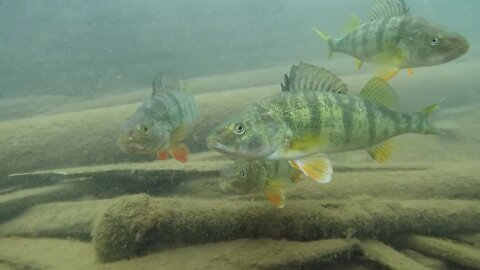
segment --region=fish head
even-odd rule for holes
[[[150,106],[145,106],[145,104],[137,110],[132,117],[129,118],[122,127],[119,135],[117,141],[118,146],[125,152],[132,154],[152,154],[160,149],[164,150],[169,148],[171,133],[171,128],[167,121],[163,121],[156,118]]]
[[[253,107],[237,116],[230,118],[215,129],[207,139],[207,146],[213,150],[231,156],[249,159],[263,159],[267,157],[277,150],[285,139],[288,129],[286,123],[276,114],[265,108]]]
[[[219,184],[222,191],[229,194],[245,194],[261,192],[265,187],[267,179],[267,172],[266,163],[263,161],[258,161],[238,160],[233,163],[225,166],[221,172],[222,180]]]
[[[458,58],[468,52],[469,46],[467,39],[458,33],[439,24],[422,18],[415,18],[405,31],[406,31],[401,40],[401,47],[405,57],[404,61],[409,64],[405,67],[429,66],[436,65],[448,62]]]

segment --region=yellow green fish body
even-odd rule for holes
[[[381,162],[387,159],[391,144],[384,142],[390,138],[407,133],[434,134],[435,130],[427,121],[427,117],[436,106],[431,106],[418,113],[399,113],[391,109],[396,100],[396,96],[391,87],[382,79],[374,78],[367,83],[359,96],[346,96],[347,88],[339,78],[324,69],[304,63],[293,66],[290,75],[286,77],[282,93],[251,105],[238,115],[228,120],[210,135],[206,142],[210,148],[228,155],[249,159],[289,160],[291,164],[313,179],[320,181],[329,181],[332,173],[331,164],[327,158],[318,154],[364,149],[375,159]],[[312,177],[311,170],[322,171]]]
[[[144,101],[133,115],[125,122],[117,139],[117,143],[121,149],[128,153],[135,154],[156,154],[159,160],[165,159],[170,155],[182,162],[186,162],[188,158],[188,148],[182,141],[192,130],[198,116],[198,110],[196,102],[193,96],[176,80],[164,74],[160,74],[153,83],[153,92],[151,97]]]
[[[254,161],[246,160],[238,160],[222,169],[222,180],[220,183],[220,187],[225,193],[244,194],[251,194],[252,196],[258,193],[264,193],[269,200],[276,206],[280,208],[285,205],[285,188],[301,180],[301,173],[297,170],[290,166],[288,162],[284,161],[278,161],[258,160]]]
[[[344,53],[355,57],[359,62],[359,67],[363,61],[397,68],[411,68],[436,65],[456,59],[466,53],[469,48],[468,41],[461,35],[439,24],[420,17],[409,15],[409,9],[404,0],[378,0],[373,7],[369,21],[365,23],[356,25],[352,23],[345,36],[337,38],[330,38],[319,30],[314,29],[328,44],[331,53],[336,52]]]

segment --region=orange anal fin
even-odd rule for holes
[[[407,74],[410,76],[414,75],[413,74],[413,68],[408,68],[407,70]]]
[[[268,200],[277,207],[279,208],[283,208],[285,205],[285,194],[283,190],[279,189],[274,189],[276,190],[269,190],[265,191],[265,194]]]
[[[181,143],[183,144],[179,144],[171,148],[169,151],[172,156],[179,161],[183,163],[186,163],[188,160],[189,151],[188,147],[185,144]]]
[[[157,158],[160,160],[166,160],[168,157],[168,152],[160,150],[158,150],[157,153]]]

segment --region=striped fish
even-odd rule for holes
[[[412,68],[419,67],[437,65],[456,59],[466,53],[469,48],[469,43],[463,36],[439,24],[421,17],[411,16],[404,0],[381,0],[375,2],[368,22],[361,24],[359,20],[355,18],[351,20],[345,32],[349,32],[345,36],[337,38],[331,38],[326,34],[317,29],[313,28],[328,44],[330,57],[333,52],[345,53],[357,58],[357,66],[359,69],[364,61],[382,65],[379,76],[387,80],[394,76],[400,69],[405,68],[409,69],[409,74],[413,74]]]
[[[116,141],[119,147],[126,152],[133,154],[156,154],[158,159],[163,160],[167,159],[169,155],[183,163],[187,161],[189,151],[187,146],[183,142],[184,138],[190,133],[198,117],[198,110],[196,102],[193,96],[176,80],[162,73],[153,81],[153,92],[151,97],[142,103],[133,116],[129,118],[122,128],[121,133]]]
[[[263,192],[269,201],[273,203],[277,207],[281,208],[285,206],[285,188],[292,184],[301,180],[301,172],[291,167],[287,161],[278,161],[258,160],[254,161],[246,160],[238,160],[231,164],[227,165],[222,171],[222,180],[220,183],[220,187],[225,193],[246,194],[251,194],[253,199],[255,194]]]
[[[386,161],[392,149],[390,138],[406,133],[435,134],[436,130],[427,122],[427,118],[437,106],[432,105],[416,113],[400,113],[392,110],[397,98],[392,88],[382,79],[375,77],[366,84],[359,96],[346,96],[347,87],[339,78],[325,69],[301,62],[298,66],[294,65],[282,86],[282,93],[253,104],[237,115],[226,121],[215,130],[207,139],[208,146],[214,150],[232,156],[250,159],[289,160],[291,165],[316,181],[329,182],[333,171],[330,161],[323,153],[347,151],[365,149],[372,158],[380,162]]]

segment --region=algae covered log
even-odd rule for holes
[[[468,245],[457,243],[451,240],[417,235],[411,235],[403,239],[403,244],[410,248],[437,258],[451,262],[455,264],[476,269],[480,269],[480,249],[478,249]]]
[[[289,201],[285,208],[279,209],[265,203],[193,200],[187,199],[154,199],[142,194],[120,198],[114,203],[97,219],[93,232],[95,249],[99,258],[103,261],[111,261],[148,253],[152,250],[168,248],[173,246],[214,242],[243,238],[268,238],[307,241],[327,238],[351,236],[360,237],[388,237],[404,232],[440,234],[476,230],[480,225],[480,201],[430,200],[398,201],[394,200],[374,200],[368,197],[342,201]]]
[[[360,242],[359,246],[365,256],[369,259],[377,262],[393,270],[428,270],[428,268],[421,264],[415,261],[403,254],[397,251],[391,247],[381,242],[374,240],[364,240]]]
[[[0,236],[17,236],[40,237],[69,238],[86,239],[90,239],[94,220],[111,204],[113,200],[95,200],[91,201],[50,203],[36,205],[31,207],[15,218],[0,224]]]
[[[278,241],[269,239],[241,239],[233,241],[202,245],[169,250],[150,254],[144,257],[120,261],[108,264],[99,264],[95,259],[92,246],[88,243],[77,241],[42,238],[38,239],[13,237],[15,238],[0,238],[0,261],[17,266],[13,269],[43,269],[62,270],[67,269],[114,270],[149,269],[206,269],[213,270],[236,269],[247,269],[251,270],[262,269],[317,269],[326,264],[331,264],[347,258],[356,248],[358,241],[354,240],[331,239],[308,242],[298,242],[282,240]]]

